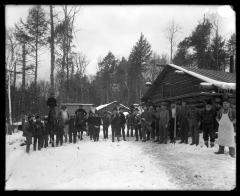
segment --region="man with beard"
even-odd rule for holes
[[[103,117],[102,116],[103,126],[103,133],[104,139],[107,139],[108,137],[108,128],[110,124],[110,114],[106,111],[105,110]]]
[[[30,145],[32,144],[32,139],[33,133],[35,130],[34,122],[33,121],[33,116],[29,115],[28,118],[28,122],[25,122],[24,123],[22,127],[23,132],[26,138],[26,153],[29,153],[30,149]],[[26,117],[25,115],[25,119],[22,119],[25,121]]]

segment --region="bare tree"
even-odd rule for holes
[[[51,66],[50,81],[51,88],[50,89],[51,93],[54,93],[54,70],[55,64],[54,66],[55,61],[54,46],[54,29],[53,14],[53,8],[51,4],[50,6],[50,16],[51,32],[50,44],[51,52]]]
[[[170,63],[172,63],[173,51],[173,49],[176,45],[176,33],[180,30],[180,26],[176,24],[174,20],[170,21],[168,26],[167,29],[167,38],[170,44]]]

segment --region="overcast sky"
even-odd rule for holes
[[[228,6],[178,6],[156,5],[152,6],[148,5],[110,6],[82,6],[75,21],[76,33],[74,37],[74,44],[77,46],[75,50],[86,55],[90,63],[87,68],[87,74],[95,74],[97,65],[98,58],[106,56],[109,50],[118,58],[124,57],[128,59],[131,49],[138,40],[142,32],[150,43],[152,47],[152,50],[159,54],[164,53],[169,54],[169,44],[166,37],[166,29],[170,21],[173,20],[181,27],[181,31],[177,35],[177,40],[180,41],[191,33],[198,23],[203,17],[204,13],[208,14],[213,13],[218,13],[221,18],[220,29],[221,35],[227,39],[235,30],[235,12]],[[11,27],[22,17],[23,21],[25,21],[29,10],[32,6],[26,6],[6,5],[6,28]],[[49,80],[50,76],[50,51],[46,49],[46,53],[40,57],[41,61],[39,67],[39,79]],[[48,6],[43,6],[48,13],[49,11]]]

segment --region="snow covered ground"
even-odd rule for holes
[[[212,189],[230,190],[234,188],[236,184],[236,159],[229,156],[227,148],[225,154],[221,155],[216,155],[212,152],[217,151],[217,146],[213,148],[207,148],[203,146],[203,141],[200,142],[200,146],[192,146],[184,144],[157,144],[150,142],[143,143],[134,141],[134,138],[127,138],[129,141],[111,142],[111,134],[108,140],[102,139],[102,130],[99,142],[90,141],[87,136],[76,144],[65,144],[61,147],[49,147],[40,151],[32,151],[32,147],[29,155],[25,153],[25,146],[18,146],[25,140],[22,136],[22,132],[18,132],[11,135],[6,135],[6,182],[5,186],[6,190],[94,190],[98,189],[105,190],[144,190],[148,189],[155,190],[181,190]]]

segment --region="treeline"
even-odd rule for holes
[[[220,34],[219,26],[219,20],[216,15],[213,17],[207,18],[204,16],[203,20],[198,23],[197,27],[193,31],[190,36],[186,37],[184,40],[180,41],[177,47],[177,51],[174,57],[173,62],[175,64],[183,66],[195,66],[199,68],[212,69],[214,70],[225,71],[230,68],[230,62],[229,60],[231,55],[235,60],[236,52],[236,35],[234,32],[228,40],[223,38]]]

